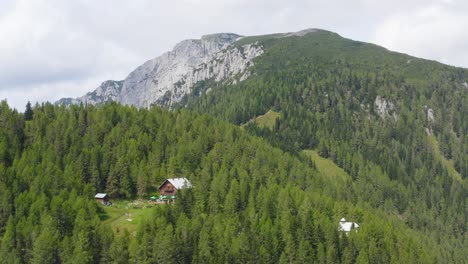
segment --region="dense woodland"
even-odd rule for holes
[[[347,40],[333,33],[322,31],[299,38],[282,38],[260,37],[246,38],[241,41],[259,41],[258,45],[266,46],[266,53],[256,61],[252,72],[256,76],[238,84],[219,84],[205,96],[193,96],[185,98],[182,105],[200,112],[205,112],[236,124],[241,124],[272,110],[280,113],[272,128],[259,127],[249,121],[247,128],[253,134],[266,138],[271,144],[291,153],[297,153],[304,149],[317,149],[323,157],[330,158],[351,175],[355,186],[355,195],[351,199],[369,202],[375,208],[381,208],[404,219],[407,225],[433,235],[435,239],[451,240],[467,247],[468,199],[468,74],[467,70],[388,51],[375,45]],[[377,96],[395,105],[386,114],[379,113],[375,103]],[[209,82],[198,89],[215,86]],[[434,117],[433,121],[429,116],[431,110]]]
[[[461,262],[463,251],[444,247],[422,232],[411,230],[404,221],[371,207],[380,197],[356,200],[351,181],[339,181],[326,175],[318,174],[313,163],[304,156],[293,156],[270,146],[264,140],[250,136],[239,128],[209,117],[185,111],[172,113],[156,108],[148,110],[125,107],[114,104],[99,107],[87,106],[58,107],[47,104],[35,107],[31,117],[11,110],[4,101],[0,109],[1,132],[0,231],[2,235],[0,254],[4,263],[158,263],[283,262],[360,263],[377,262],[396,263],[409,262],[436,263],[448,259]],[[97,213],[100,209],[93,198],[96,190],[105,190],[113,197],[143,197],[168,176],[188,176],[196,187],[180,193],[175,206],[159,206],[134,235],[124,232],[116,233],[101,223]],[[336,225],[343,215],[361,224],[360,230],[347,236],[339,233]],[[375,176],[376,168],[370,166],[363,175]]]
[[[252,77],[236,85],[230,84],[199,83],[195,96],[186,97],[182,103],[188,109],[168,111],[157,107],[142,109],[114,104],[80,106],[28,105],[24,114],[11,109],[4,100],[0,105],[0,262],[9,263],[349,263],[463,263],[467,260],[468,170],[468,92],[463,82],[468,79],[468,71],[389,52],[376,46],[350,41],[328,32],[318,32],[302,38],[246,38],[241,41],[257,41],[267,52],[256,61]],[[195,188],[179,192],[174,206],[158,205],[135,232],[117,231],[104,224],[99,213],[104,209],[94,201],[95,192],[106,192],[114,199],[134,199],[148,197],[168,177],[188,177]],[[307,149],[315,149],[324,157],[331,159],[348,173],[346,178],[320,173],[311,159],[303,153]],[[280,113],[272,128],[259,127],[252,122],[242,127],[238,126],[270,110]],[[374,103],[377,95],[394,103],[396,107],[386,116],[379,116]],[[359,230],[348,235],[338,231],[338,221],[343,217],[360,224]],[[428,119],[428,108],[434,111],[435,121]],[[205,91],[214,85],[218,86],[205,96]]]

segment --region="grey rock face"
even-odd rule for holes
[[[434,116],[434,112],[433,110],[429,108],[427,112],[427,116],[428,120],[429,121],[433,123],[435,120]]]
[[[63,105],[61,104],[69,105],[74,104],[78,104],[82,101],[77,100],[79,99],[73,98],[62,98],[55,102],[56,105]]]
[[[170,106],[172,103],[180,101],[184,95],[190,93],[191,89],[198,81],[207,80],[213,80],[216,82],[220,82],[242,73],[253,64],[252,59],[262,54],[263,50],[254,44],[243,45],[242,49],[237,48],[224,50],[221,52],[215,52],[208,61],[188,68],[174,76],[173,73],[167,73],[159,79],[159,87],[158,91],[165,92],[170,91],[170,97],[164,99],[169,99],[169,102],[162,102],[160,93],[155,93],[156,104],[164,106]],[[172,79],[167,82],[162,82],[168,77],[172,77]],[[244,79],[244,75],[240,77],[241,81]],[[172,80],[178,80],[175,82]]]
[[[129,74],[124,81],[106,81],[93,92],[89,93],[82,97],[74,99],[62,99],[58,102],[67,103],[75,103],[79,102],[97,104],[109,101],[115,101],[125,104],[140,107],[148,107],[154,104],[169,107],[174,103],[179,102],[185,94],[189,94],[195,83],[204,80],[223,81],[238,75],[241,81],[250,76],[246,69],[254,64],[252,60],[263,53],[262,47],[256,44],[250,44],[235,48],[232,44],[242,36],[230,33],[223,33],[204,36],[200,39],[191,39],[182,41],[175,46],[172,51],[167,52],[156,58],[146,62]]]
[[[427,122],[427,127],[425,127],[426,133],[429,136],[433,134],[433,130],[435,122],[435,114],[434,110],[425,105],[424,104],[423,108],[426,114],[428,123]]]
[[[115,81],[109,80],[104,82],[94,91],[86,94],[85,96],[78,98],[81,102],[89,104],[97,104],[110,101],[116,101],[118,96],[120,93],[122,89],[123,83],[123,81]]]
[[[427,117],[427,119],[431,125],[432,124],[435,122],[435,113],[433,109],[428,107],[429,106],[424,105],[423,108],[426,113]]]
[[[117,81],[109,80],[104,82],[96,89],[92,92],[90,92],[83,96],[78,98],[63,98],[54,103],[59,105],[63,104],[67,105],[74,104],[81,104],[79,103],[88,104],[93,104],[93,105],[112,101],[116,101],[118,96],[122,89],[123,81]]]
[[[396,120],[397,120],[398,116],[396,113],[395,104],[392,102],[380,96],[377,96],[374,103],[376,108],[377,113],[381,118],[385,118],[391,116]]]

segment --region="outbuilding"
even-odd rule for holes
[[[95,200],[100,203],[103,204],[107,204],[109,201],[109,196],[105,193],[97,193],[95,196]]]
[[[338,230],[346,233],[347,234],[353,230],[358,231],[356,230],[360,227],[359,226],[357,223],[353,222],[349,222],[344,218],[343,217],[340,221]]]

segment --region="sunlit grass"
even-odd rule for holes
[[[315,164],[317,169],[321,174],[326,175],[332,177],[336,177],[341,179],[346,180],[351,178],[351,176],[335,163],[332,160],[321,157],[316,151],[312,150],[304,150],[303,152],[310,157]]]
[[[255,122],[256,125],[260,127],[265,128],[273,129],[275,125],[276,119],[279,118],[280,113],[272,110],[269,110],[268,112],[262,115],[258,116],[253,120],[253,119],[247,123],[243,125],[242,126],[246,125],[251,122]]]
[[[99,216],[102,222],[111,226],[115,233],[122,233],[125,229],[131,234],[136,231],[137,227],[141,223],[150,216],[155,206],[167,206],[165,205],[157,205],[150,202],[145,201],[141,200],[134,201],[128,200],[112,200],[112,206],[106,206],[100,205],[100,209]]]
[[[429,136],[429,141],[433,150],[435,158],[441,162],[446,168],[450,176],[455,179],[459,181],[463,180],[462,179],[461,176],[456,170],[454,166],[453,160],[448,160],[443,156],[439,146],[439,142],[437,140],[435,136]]]

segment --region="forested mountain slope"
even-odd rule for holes
[[[322,157],[330,158],[352,176],[356,202],[363,201],[401,218],[408,226],[432,235],[437,240],[459,242],[467,249],[468,196],[468,70],[449,66],[389,51],[375,45],[345,39],[334,33],[325,31],[316,31],[302,36],[284,37],[272,35],[245,38],[234,44],[241,45],[253,41],[264,49],[264,54],[254,60],[254,66],[249,69],[252,73],[250,78],[235,85],[209,83],[210,91],[206,95],[202,92],[186,97],[182,102],[183,107],[210,114],[236,124],[247,124],[244,129],[269,140],[272,144],[292,153],[307,149],[317,149]],[[271,129],[248,122],[272,110],[279,115]],[[198,90],[203,91],[207,85],[199,82]]]
[[[439,244],[428,234],[410,229],[404,221],[371,206],[377,201],[371,199],[367,202],[356,193],[358,188],[365,188],[348,180],[338,181],[328,175],[321,175],[307,156],[293,156],[271,146],[264,140],[249,135],[240,128],[210,117],[185,111],[168,112],[157,108],[139,109],[117,105],[59,107],[48,104],[35,107],[32,113],[25,115],[10,109],[3,101],[0,106],[0,254],[2,262],[7,263],[229,263],[302,263],[306,262],[351,263],[409,263],[463,262],[467,253],[454,242],[449,247],[443,242]],[[121,232],[114,234],[110,227],[102,224],[97,214],[100,209],[93,198],[96,191],[107,191],[113,198],[146,197],[164,179],[171,176],[187,176],[195,187],[180,194],[175,206],[162,205],[155,208],[152,217],[140,226],[136,233]],[[338,221],[342,216],[359,223],[361,229],[346,236],[338,231]],[[359,175],[378,175],[378,167],[368,165]]]
[[[313,29],[294,33],[229,39],[229,49],[217,44],[215,54],[219,55],[197,71],[198,61],[186,72],[172,73],[191,82],[169,82],[160,103],[175,110],[170,112],[154,107],[142,109],[114,104],[61,106],[39,105],[24,114],[11,110],[4,101],[0,107],[0,258],[7,263],[223,263],[227,262],[270,263],[464,263],[468,257],[468,85],[468,70],[392,52],[375,45],[349,40],[331,32]],[[97,217],[101,209],[93,199],[95,192],[106,192],[115,198],[144,198],[153,193],[162,180],[169,177],[188,177],[196,187],[181,193],[175,206],[159,206],[135,233],[122,232],[115,233]],[[123,90],[129,93],[132,89],[124,83],[110,81],[89,96],[104,102],[120,97]],[[225,65],[229,56],[249,60],[236,75],[219,67],[213,72],[210,65]],[[359,231],[344,235],[338,231],[338,220],[343,217],[360,224]],[[318,171],[310,156],[323,164],[332,164],[340,176],[334,177],[321,167]],[[132,78],[144,90],[162,84],[149,79]],[[147,64],[135,76],[151,72],[158,78],[165,78],[154,66]],[[185,65],[167,53],[171,59],[166,66]],[[193,41],[183,47],[204,45],[202,41]],[[143,94],[131,94],[133,99],[147,100]],[[215,73],[226,73],[220,80]]]

